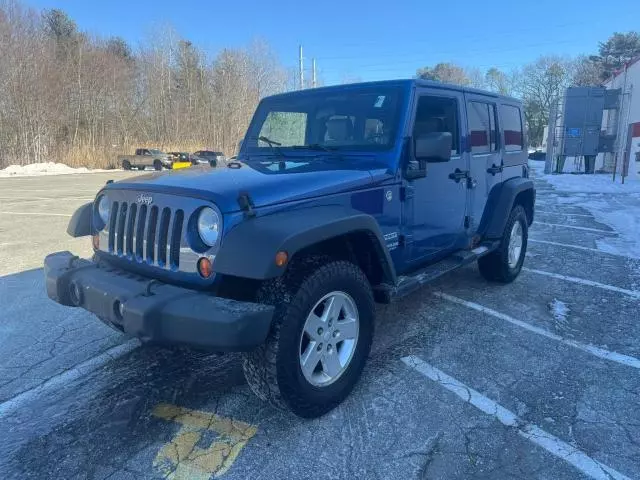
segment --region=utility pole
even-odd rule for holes
[[[313,88],[316,88],[317,84],[316,75],[316,61],[314,57],[312,60],[312,84]]]
[[[548,174],[552,173],[553,163],[555,155],[557,118],[559,100],[555,97],[551,103],[550,110],[547,137],[547,142],[544,173]]]
[[[304,74],[303,53],[303,49],[301,44],[299,47],[299,85],[300,89],[304,89]]]

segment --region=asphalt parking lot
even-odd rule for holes
[[[109,178],[120,179],[133,173],[119,173],[0,179],[0,479],[115,479],[277,479],[282,478],[431,479],[503,478],[526,479],[640,478],[640,260],[599,251],[600,240],[620,236],[612,227],[598,222],[573,194],[558,191],[537,179],[538,204],[524,271],[512,285],[487,284],[473,266],[454,272],[396,304],[379,307],[373,351],[360,383],[345,403],[321,419],[303,420],[259,402],[248,390],[237,355],[210,355],[140,346],[105,327],[84,311],[63,308],[45,298],[41,265],[46,253],[67,249],[84,256],[90,255],[89,239],[69,239],[64,230],[71,214]],[[640,208],[630,201],[617,208]]]

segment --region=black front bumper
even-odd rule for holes
[[[104,322],[143,341],[166,344],[179,344],[225,351],[244,351],[251,350],[265,341],[270,329],[274,307],[216,297],[208,293],[174,286],[73,256],[70,252],[60,252],[46,256],[44,266],[47,295],[53,300],[63,305],[83,308],[95,314]]]

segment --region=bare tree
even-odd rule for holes
[[[601,63],[596,59],[590,58],[586,56],[581,56],[576,59],[574,63],[574,69],[571,84],[574,86],[599,86],[602,82],[602,76],[603,72]]]
[[[255,40],[247,48],[224,50],[211,59],[194,44],[182,38],[169,26],[162,26],[163,36],[148,39],[136,52],[121,37],[102,39],[80,31],[74,21],[62,9],[46,10],[41,13],[25,7],[17,0],[0,0],[0,143],[0,168],[9,164],[48,161],[64,162],[70,165],[112,166],[118,154],[138,146],[153,146],[173,150],[191,151],[207,147],[233,153],[247,126],[254,110],[261,97],[288,89],[288,73],[265,41]]]
[[[566,58],[551,56],[544,56],[525,66],[519,74],[516,83],[516,93],[523,98],[525,106],[525,113],[531,145],[541,145],[544,128],[548,122],[550,108],[553,103],[558,101],[564,90],[570,84],[573,73],[573,62]]]

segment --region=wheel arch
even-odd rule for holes
[[[335,259],[347,259],[357,264],[365,273],[373,285],[384,282],[395,282],[396,274],[392,261],[377,222],[372,216],[348,208],[335,206],[306,208],[249,219],[232,229],[225,237],[214,262],[214,271],[221,274],[256,280],[265,280],[280,277],[286,271],[286,267],[278,267],[275,263],[276,252],[285,251],[288,255],[290,264],[306,255],[326,255]]]
[[[535,200],[535,190],[533,182],[531,179],[520,177],[514,177],[494,186],[489,195],[478,231],[484,238],[499,238],[501,237],[508,218],[511,211],[515,205],[522,205],[527,215],[527,220],[529,225],[533,223]]]

